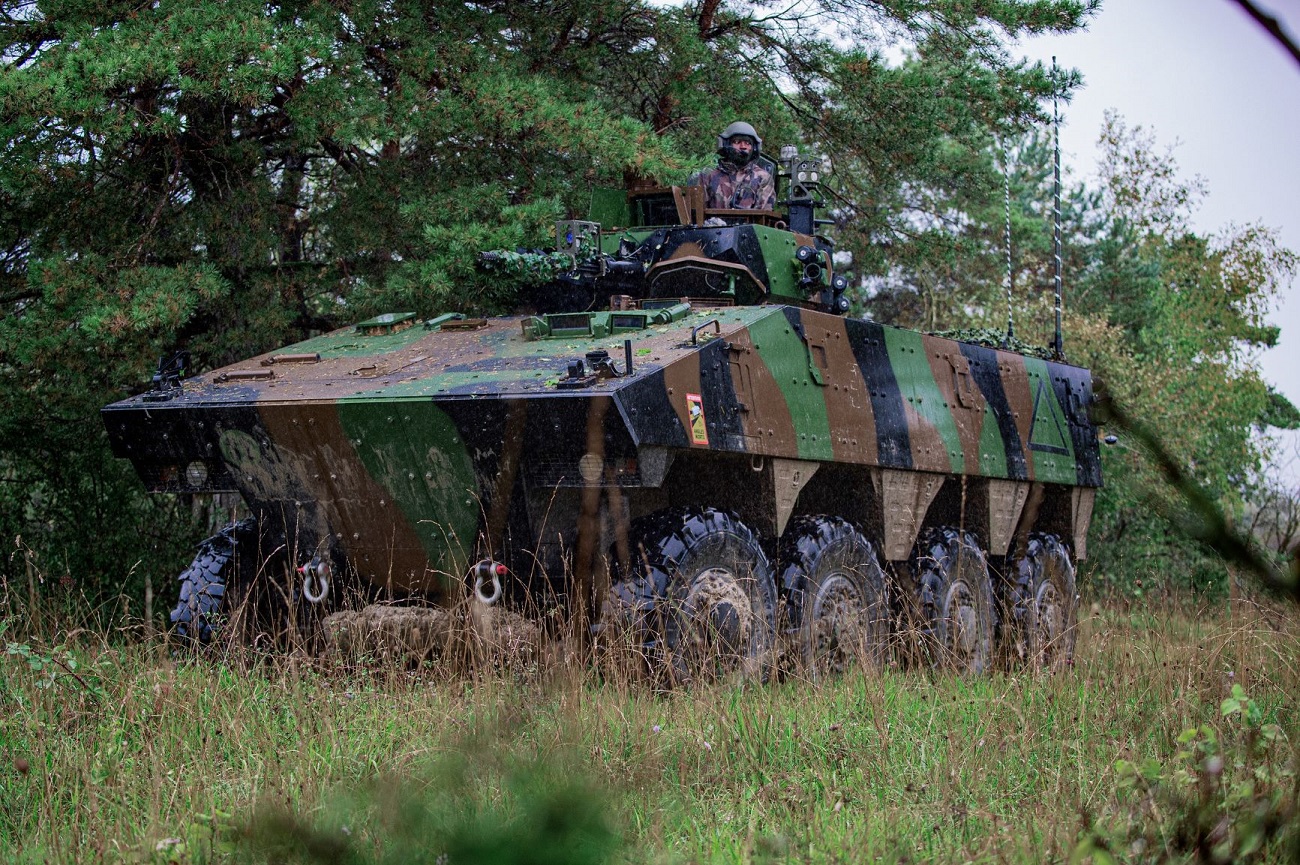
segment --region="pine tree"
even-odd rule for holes
[[[590,188],[638,177],[677,181],[711,160],[716,132],[738,116],[758,122],[772,150],[787,142],[829,153],[838,165],[842,244],[858,253],[861,272],[884,272],[892,258],[925,252],[907,236],[920,189],[962,190],[988,184],[982,149],[995,133],[1025,127],[1047,93],[1071,86],[1008,57],[1003,37],[1078,27],[1096,4],[1071,0],[881,0],[823,0],[799,5],[721,0],[652,5],[642,0],[491,0],[479,3],[354,2],[34,3],[4,1],[0,90],[6,146],[0,164],[0,532],[28,543],[48,566],[115,586],[132,567],[157,571],[193,538],[186,507],[142,496],[126,465],[108,456],[96,409],[147,382],[158,357],[186,347],[198,369],[219,365],[374,312],[389,310],[493,312],[518,303],[514,289],[476,273],[474,255],[484,248],[545,245],[555,217],[584,212]],[[906,62],[887,62],[885,51],[905,45]]]

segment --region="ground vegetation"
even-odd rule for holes
[[[0,860],[17,863],[94,861],[145,863],[324,862],[783,862],[906,861],[1287,862],[1300,854],[1296,801],[1299,636],[1294,611],[1237,597],[1230,608],[1150,600],[1085,607],[1072,666],[1047,672],[1001,667],[981,678],[888,666],[878,673],[852,669],[818,683],[795,678],[755,688],[722,682],[662,693],[638,681],[632,666],[577,663],[562,650],[513,666],[494,656],[413,667],[368,659],[262,658],[240,651],[177,658],[155,637],[131,642],[43,618],[39,630],[8,631],[0,661]]]

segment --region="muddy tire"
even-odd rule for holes
[[[257,532],[255,520],[247,519],[231,524],[201,543],[191,564],[179,575],[180,591],[178,605],[170,612],[170,619],[180,640],[209,644],[228,614],[232,585],[236,582],[235,573],[245,549]]]
[[[795,642],[794,656],[802,674],[814,680],[843,672],[859,664],[881,666],[888,659],[890,630],[890,603],[887,583],[873,546],[851,523],[836,517],[818,516],[799,518],[788,526],[782,540],[779,558],[783,568],[779,583],[785,602],[785,632]]]
[[[1031,534],[1024,554],[1013,556],[1011,577],[1015,580],[1009,605],[1011,617],[1009,632],[1012,645],[1012,656],[1037,669],[1051,669],[1072,665],[1077,635],[1078,606],[1075,571],[1068,550],[1054,534]]]
[[[733,514],[711,508],[690,508],[658,514],[640,522],[634,530],[633,558],[626,578],[619,578],[611,588],[611,600],[623,620],[629,622],[655,674],[675,685],[734,678],[764,678],[769,670],[775,638],[776,590],[771,568],[756,535]]]
[[[910,562],[918,596],[919,629],[925,657],[932,666],[980,676],[990,670],[997,616],[991,583],[984,554],[971,534],[946,527],[925,530]]]
[[[291,571],[282,549],[267,546],[253,518],[232,523],[201,543],[191,565],[180,574],[180,599],[170,615],[178,639],[197,645],[211,645],[218,641],[252,647],[288,646],[293,643],[311,646],[316,640],[321,610],[302,602],[300,582]]]

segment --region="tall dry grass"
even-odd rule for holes
[[[1083,616],[1075,666],[1053,674],[1006,670],[978,680],[895,666],[812,685],[795,677],[766,686],[721,684],[660,692],[635,672],[635,662],[591,663],[564,644],[510,663],[493,663],[493,651],[406,665],[354,656],[349,661],[217,652],[178,656],[163,638],[58,628],[35,633],[7,617],[0,694],[0,862],[437,861],[564,861],[564,850],[581,848],[589,861],[1065,861],[1073,854],[1137,861],[1226,861],[1248,855],[1283,862],[1296,855],[1296,704],[1300,694],[1300,629],[1295,610],[1235,599],[1231,608],[1095,606]]]

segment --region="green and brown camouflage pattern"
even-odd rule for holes
[[[1088,370],[795,306],[770,305],[568,314],[563,318],[507,317],[474,321],[394,315],[336,331],[187,380],[169,399],[148,393],[107,406],[102,412],[115,454],[130,459],[149,489],[162,492],[238,491],[262,523],[276,526],[296,561],[326,554],[372,584],[398,592],[438,593],[462,583],[469,565],[483,556],[505,561],[516,574],[556,574],[574,550],[609,550],[632,519],[672,506],[698,504],[731,509],[773,544],[793,515],[831,512],[860,523],[888,560],[905,560],[924,525],[959,525],[976,534],[992,555],[1003,555],[1020,532],[1050,530],[1069,540],[1083,559],[1094,491],[1101,483],[1096,429],[1087,416],[1093,393]],[[625,373],[625,341],[631,341],[632,372],[615,377],[592,374],[587,353],[606,350],[617,372]]]

